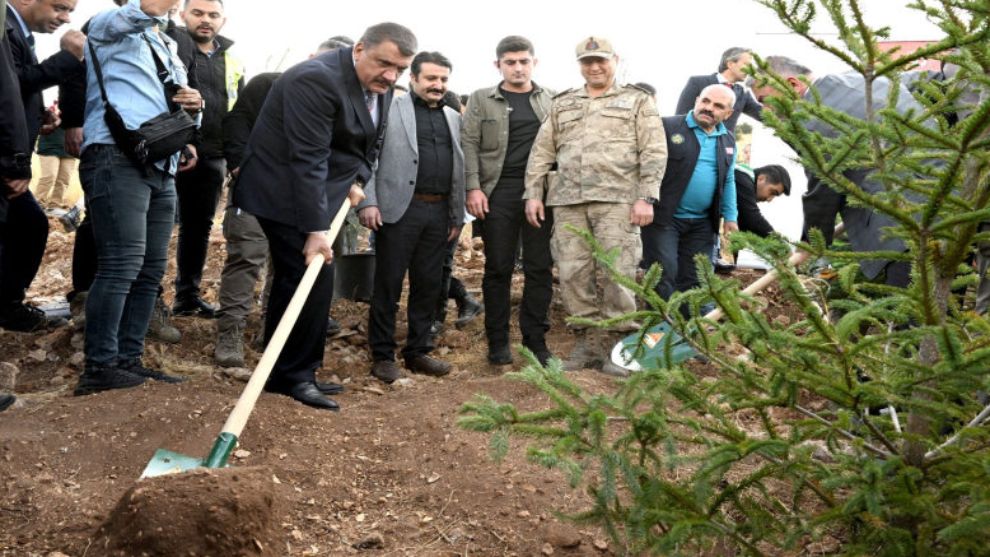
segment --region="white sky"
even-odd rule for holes
[[[407,1],[377,0],[350,3],[319,0],[225,0],[228,23],[221,33],[232,39],[251,76],[264,71],[282,70],[305,58],[324,40],[339,33],[357,39],[368,25],[389,20],[408,26],[418,37],[421,50],[438,50],[451,59],[454,67],[449,88],[466,94],[480,87],[495,85],[500,77],[493,66],[495,45],[503,36],[517,33],[533,41],[539,63],[533,76],[540,84],[559,90],[582,84],[573,52],[577,43],[591,34],[611,39],[620,57],[619,80],[625,82],[647,81],[658,89],[658,106],[662,115],[672,113],[681,89],[690,75],[716,72],[721,51],[731,46],[746,46],[763,55],[784,54],[803,62],[820,75],[845,69],[836,59],[814,50],[804,39],[789,34],[772,11],[751,0],[694,0],[636,1],[629,0],[546,2],[507,0],[497,3],[427,4]],[[907,0],[862,0],[868,23],[891,26],[891,40],[927,40],[942,36],[917,10],[906,8]],[[775,226],[793,236],[800,233],[800,196],[805,186],[799,165],[789,164],[795,188],[790,198],[779,198],[761,208]],[[769,133],[758,131],[753,148],[753,165],[780,163],[793,154]],[[111,0],[79,0],[70,28],[78,29],[93,14],[113,6]],[[38,52],[42,57],[58,49],[58,34],[38,38]],[[821,16],[814,31],[828,34],[832,29]]]

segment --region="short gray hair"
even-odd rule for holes
[[[767,67],[775,73],[783,77],[791,77],[808,76],[812,73],[811,69],[790,58],[785,56],[776,55],[774,56],[768,56],[765,60]]]
[[[411,56],[415,55],[418,49],[418,42],[411,30],[397,23],[386,22],[374,25],[366,29],[359,42],[363,44],[365,48],[372,48],[385,42],[391,42],[395,44],[403,56]]]
[[[737,62],[744,54],[751,53],[751,49],[742,47],[731,47],[723,52],[721,56],[718,71],[720,73],[728,69],[728,63]]]
[[[319,45],[318,52],[323,52],[340,48],[352,47],[354,45],[354,41],[349,37],[341,35],[337,35],[328,39]]]
[[[699,93],[699,97],[706,94],[707,91],[712,90],[721,90],[728,93],[730,98],[729,108],[733,108],[735,105],[736,97],[736,93],[731,87],[727,87],[723,84],[712,84],[707,86]]]

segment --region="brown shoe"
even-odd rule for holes
[[[380,360],[374,362],[371,370],[371,374],[378,379],[387,384],[390,384],[397,380],[401,375],[401,371],[399,367],[394,361],[388,360]]]
[[[450,364],[431,357],[426,354],[409,357],[405,361],[406,366],[411,372],[426,375],[437,377],[447,375],[451,370]]]

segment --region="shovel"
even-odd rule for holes
[[[697,355],[695,349],[678,334],[671,330],[670,323],[664,322],[649,329],[644,333],[636,332],[620,340],[613,348],[610,356],[613,363],[629,371],[641,371],[647,368],[667,368],[685,361]],[[752,295],[761,291],[777,280],[777,269],[772,269],[741,292],[746,295]],[[811,255],[807,252],[797,250],[788,260],[788,264],[792,266],[800,265]],[[715,321],[720,320],[723,316],[721,309],[717,308],[703,316],[704,319]],[[845,229],[841,223],[834,229],[837,237]]]
[[[309,264],[301,280],[245,388],[215,441],[211,450],[205,459],[185,455],[164,449],[158,449],[140,476],[146,478],[178,473],[200,468],[220,468],[225,467],[243,429],[262,391],[325,261],[323,254],[318,254]],[[351,205],[346,197],[332,223],[327,236],[332,242],[340,231]]]

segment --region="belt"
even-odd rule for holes
[[[433,203],[442,201],[446,200],[450,196],[443,194],[435,194],[413,193],[413,199],[421,201]]]

